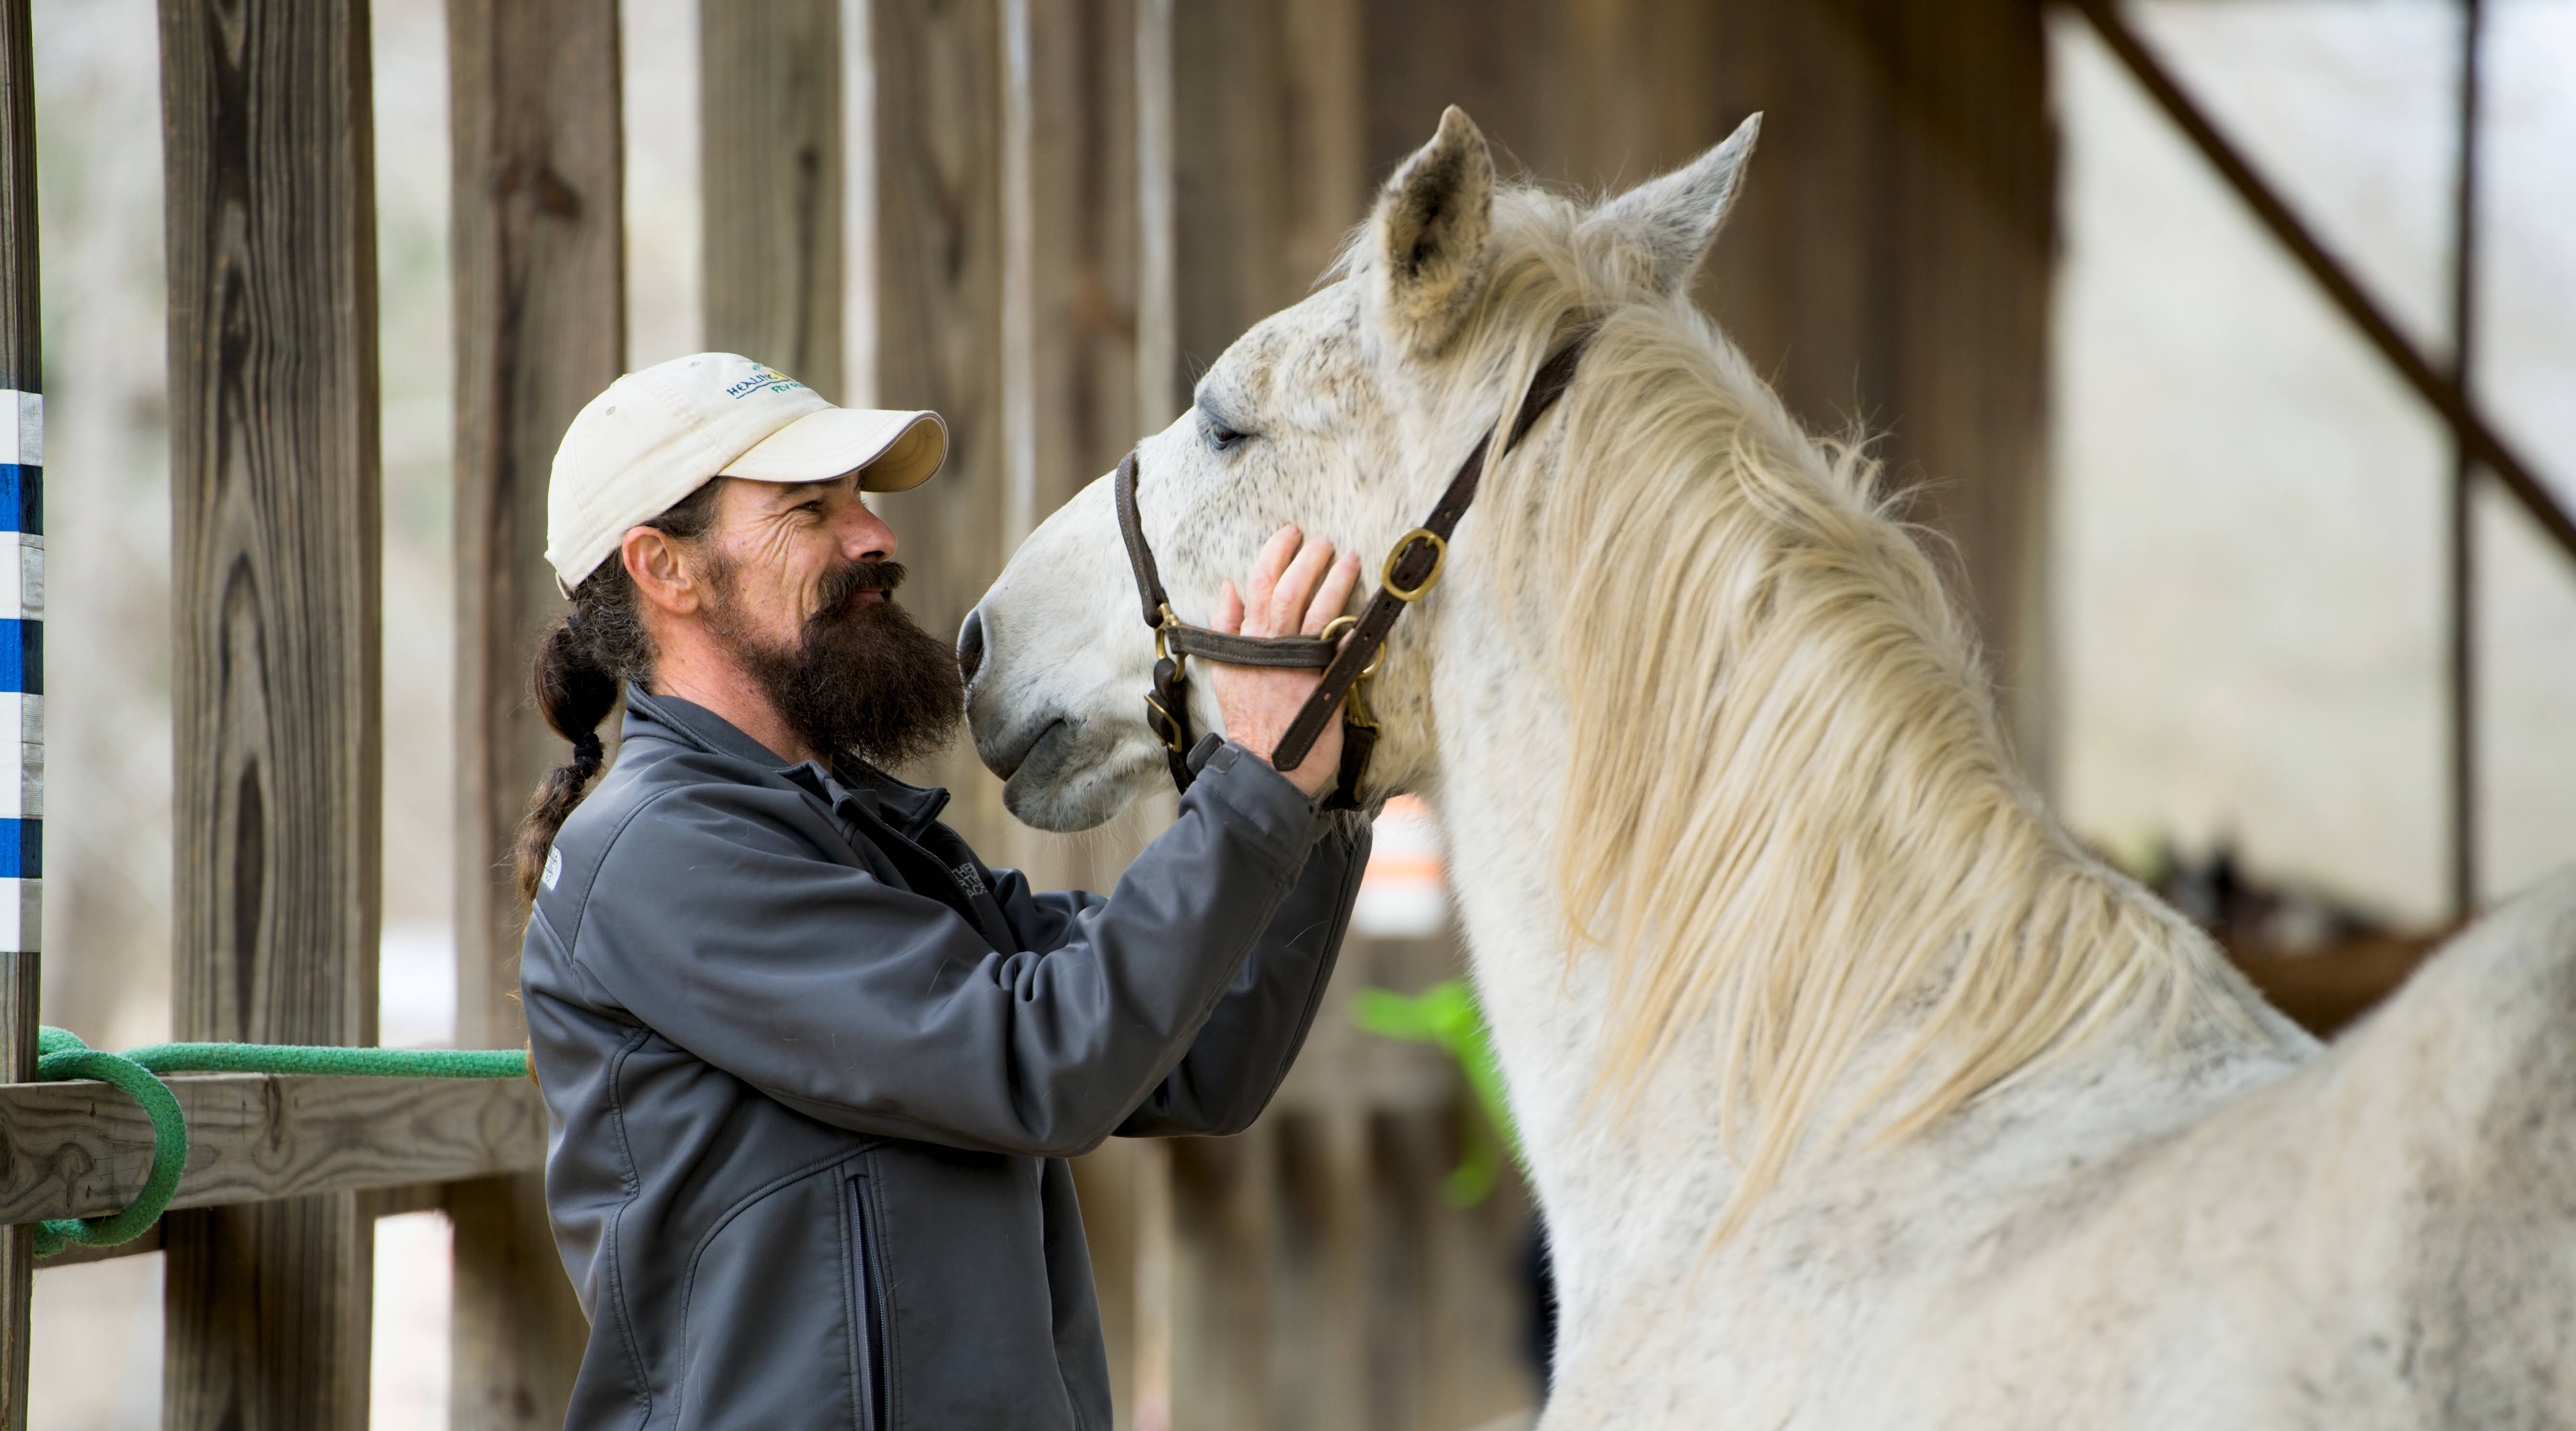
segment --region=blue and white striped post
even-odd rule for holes
[[[0,748],[5,748],[6,730],[15,730],[18,756],[14,780],[0,772],[0,953],[33,953],[40,949],[44,752],[42,706],[43,673],[44,545],[42,517],[43,401],[39,393],[0,391],[0,543],[6,543],[6,590],[0,598],[0,711],[5,711],[5,727],[0,727]]]
[[[0,773],[6,803],[0,896],[0,1082],[31,1081],[36,1073],[41,930],[42,650],[43,575],[42,512],[43,419],[36,209],[32,35],[29,0],[0,0],[0,474],[5,474],[5,493],[0,493],[0,542],[12,553],[5,632],[0,632],[0,687],[18,742],[18,775]],[[0,1431],[26,1431],[28,1351],[32,1333],[32,1226],[0,1228]]]
[[[43,531],[42,527],[43,404],[38,387],[32,209],[32,165],[26,133],[27,15],[23,0],[0,0],[0,518],[8,559],[5,627],[0,627],[0,701],[17,736],[18,774],[0,776],[0,962],[0,1081],[32,1081],[35,1071],[41,908]],[[32,1332],[32,1227],[0,1228],[0,1431],[27,1431],[27,1358]]]

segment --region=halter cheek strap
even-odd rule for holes
[[[1139,595],[1144,622],[1154,631],[1157,656],[1147,705],[1147,723],[1164,747],[1176,788],[1185,791],[1193,779],[1186,659],[1193,656],[1235,664],[1323,670],[1318,684],[1271,754],[1271,765],[1284,772],[1302,763],[1338,707],[1343,711],[1344,741],[1337,783],[1324,809],[1354,809],[1379,730],[1366,702],[1366,685],[1402,612],[1438,584],[1450,537],[1475,497],[1495,431],[1490,427],[1465,459],[1423,524],[1400,537],[1382,567],[1380,586],[1358,617],[1337,617],[1320,637],[1245,637],[1184,624],[1173,615],[1140,521],[1137,456],[1132,450],[1121,462],[1112,481],[1118,522]],[[1508,454],[1571,384],[1590,335],[1586,331],[1541,365],[1513,416],[1500,452]]]

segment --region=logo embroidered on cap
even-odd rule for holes
[[[764,365],[753,364],[753,377],[725,387],[726,396],[738,400],[757,391],[786,392],[805,388],[804,384]]]

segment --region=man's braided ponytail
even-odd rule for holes
[[[515,870],[522,901],[534,901],[554,839],[605,764],[605,748],[597,728],[616,705],[628,681],[647,682],[652,678],[653,646],[636,608],[636,591],[622,564],[613,554],[574,589],[568,611],[541,638],[534,663],[533,692],[537,707],[553,730],[573,744],[571,761],[548,772],[533,792],[515,851]],[[684,541],[696,540],[712,525],[718,481],[711,480],[646,524]]]

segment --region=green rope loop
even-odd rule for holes
[[[118,1054],[92,1049],[70,1031],[48,1026],[39,1030],[39,1081],[97,1080],[122,1090],[144,1109],[154,1129],[154,1155],[144,1187],[130,1205],[115,1214],[90,1218],[46,1220],[38,1224],[33,1240],[37,1257],[52,1256],[71,1243],[108,1247],[134,1239],[156,1223],[175,1195],[190,1150],[186,1120],[178,1101],[159,1074],[216,1072],[291,1075],[511,1079],[528,1077],[528,1057],[522,1050],[427,1050],[214,1043],[173,1043],[148,1046]]]

